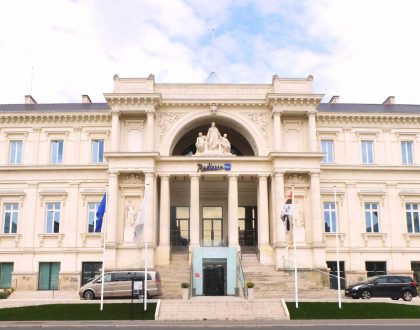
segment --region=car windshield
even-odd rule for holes
[[[371,283],[377,280],[380,276],[373,276],[375,277],[371,277],[364,280],[359,283]]]

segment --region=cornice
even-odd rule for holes
[[[267,107],[268,105],[266,101],[262,99],[231,99],[227,100],[209,99],[193,99],[189,100],[183,99],[166,99],[162,101],[161,106],[162,108],[175,106],[180,107],[208,107],[212,105],[216,105],[218,107],[235,107],[239,106],[244,107]]]
[[[267,93],[266,100],[267,103],[272,106],[278,105],[285,106],[315,106],[315,107],[319,105],[324,95],[320,94],[298,94],[276,93]]]
[[[107,102],[111,107],[120,106],[151,106],[155,108],[161,104],[162,100],[162,95],[159,93],[105,93],[104,96]]]
[[[353,114],[345,113],[347,114],[339,113],[327,113],[317,112],[317,119],[318,123],[360,123],[364,122],[373,123],[420,123],[420,115],[410,114],[377,114],[361,113]]]
[[[393,172],[397,171],[404,172],[410,172],[412,171],[417,172],[420,170],[420,166],[416,166],[398,165],[394,166],[378,165],[337,165],[338,164],[331,165],[321,164],[321,168],[322,172],[335,171],[376,171],[374,172],[381,171],[389,171]]]
[[[108,112],[104,113],[86,113],[82,112],[74,113],[56,113],[58,112],[50,113],[34,113],[23,112],[19,113],[5,113],[0,114],[0,124],[27,123],[65,123],[88,122],[107,122],[111,120],[111,116]]]

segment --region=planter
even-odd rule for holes
[[[188,300],[189,298],[189,288],[182,288],[182,299],[184,300]]]
[[[247,296],[248,300],[253,300],[254,298],[254,288],[247,288],[247,294],[248,294]]]

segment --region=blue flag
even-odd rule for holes
[[[96,223],[95,232],[101,232],[102,225],[103,219],[104,214],[106,209],[106,193],[105,193],[101,202],[97,210],[96,215]]]

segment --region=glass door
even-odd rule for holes
[[[43,262],[39,263],[39,290],[58,290],[59,288],[59,279],[60,263],[56,262]]]
[[[185,246],[189,245],[190,237],[189,232],[189,228],[190,212],[189,207],[185,207],[173,206],[171,209],[171,217],[170,234],[170,238],[171,246]]]
[[[0,263],[0,288],[11,288],[11,283],[13,268],[13,263]]]
[[[223,211],[222,207],[203,207],[202,238],[202,246],[223,246]]]

